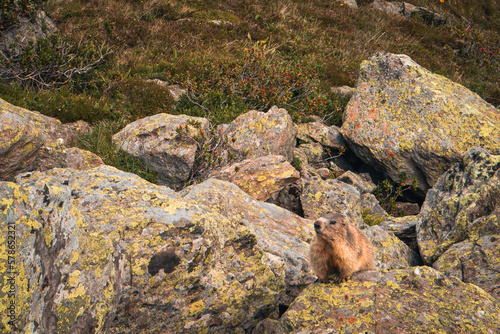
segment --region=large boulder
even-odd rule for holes
[[[183,115],[171,115],[163,113],[143,118],[129,124],[119,132],[113,136],[113,140],[119,147],[133,156],[139,158],[150,169],[157,172],[157,180],[159,184],[166,185],[172,188],[181,188],[191,177],[197,156],[202,150],[201,144],[202,140],[209,132],[209,121],[204,118],[194,117]]]
[[[379,53],[361,64],[356,93],[347,106],[341,131],[353,151],[365,162],[383,172],[391,179],[396,182],[402,173],[406,173],[408,179],[417,178],[421,196],[436,183],[437,179],[453,164],[460,161],[467,150],[474,147],[483,147],[495,154],[500,154],[500,114],[498,110],[464,87],[441,76],[430,72],[417,64],[406,55],[396,55],[388,53]]]
[[[31,111],[12,105],[0,98],[0,140],[0,180],[12,181],[17,174],[37,170],[46,170],[57,167],[66,167],[80,169],[87,169],[103,164],[101,159],[92,153],[75,148],[68,148],[67,145],[80,133],[87,131],[90,127],[84,122],[79,122],[68,124],[63,124],[59,121],[35,111]]]
[[[300,179],[300,174],[283,156],[275,155],[271,155],[253,159],[248,159],[213,172],[211,176],[221,180],[229,181],[237,185],[254,198],[260,201],[264,201],[270,198],[275,198],[282,189]]]
[[[500,327],[500,305],[488,294],[476,286],[464,283],[453,277],[448,278],[429,267],[414,267],[385,272],[374,282],[349,282],[342,284],[316,284],[309,287],[297,298],[279,320],[267,320],[262,322],[254,333],[387,333],[495,333]]]
[[[500,290],[498,284],[500,276],[500,156],[490,154],[483,150],[471,150],[464,158],[460,164],[456,164],[443,175],[428,193],[418,218],[417,229],[417,239],[421,255],[426,264],[431,265],[445,273],[458,276],[466,282],[470,282],[478,285],[500,299]]]
[[[313,236],[313,222],[298,216],[284,209],[273,204],[257,201],[231,183],[214,179],[210,179],[200,184],[189,187],[180,192],[184,199],[209,207],[215,212],[231,219],[231,221],[247,228],[251,234],[255,236],[255,242],[265,253],[268,258],[267,262],[272,264],[274,272],[283,271],[285,283],[289,292],[305,285],[312,283],[315,279],[311,274],[308,261],[309,243]],[[287,300],[293,295],[282,294],[279,298]]]
[[[281,155],[286,157],[287,161],[292,161],[293,153],[297,131],[291,118],[286,110],[274,106],[265,113],[253,110],[239,116],[232,122],[228,125],[223,125],[218,128],[221,137],[225,138],[227,144],[231,153],[237,157],[250,158],[254,158],[269,155]]]
[[[0,286],[14,288],[15,294],[0,294],[0,311],[6,315],[8,305],[15,304],[16,325],[22,332],[39,333],[75,333],[174,332],[195,333],[206,332],[229,333],[249,331],[263,318],[278,316],[281,305],[288,305],[304,285],[315,281],[307,262],[308,241],[312,235],[312,223],[273,205],[256,201],[232,184],[214,179],[187,189],[180,195],[166,187],[151,184],[135,175],[105,165],[86,171],[59,169],[18,175],[16,183],[0,182],[0,222],[2,226],[1,240],[16,238],[16,246],[7,247],[7,242],[0,243]],[[14,328],[4,316],[0,325],[1,332],[12,332]],[[15,257],[15,264],[9,266],[8,255]]]

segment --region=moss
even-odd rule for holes
[[[367,225],[372,226],[378,225],[384,221],[386,217],[386,216],[379,214],[369,214],[370,209],[366,209],[361,211],[361,214],[364,221]]]

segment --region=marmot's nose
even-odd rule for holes
[[[314,226],[315,230],[319,230],[321,227],[321,223],[319,221],[315,221],[314,224]]]

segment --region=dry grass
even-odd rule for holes
[[[424,67],[448,77],[474,90],[493,105],[500,105],[500,91],[493,83],[500,79],[499,43],[500,11],[496,2],[491,0],[475,1],[447,0],[443,2],[420,0],[413,0],[414,4],[423,6],[447,16],[450,24],[435,28],[417,20],[398,17],[371,9],[368,1],[359,1],[360,7],[357,11],[341,5],[340,2],[327,0],[310,1],[296,0],[262,1],[236,0],[222,1],[116,0],[52,0],[45,3],[46,10],[55,20],[62,33],[76,40],[91,38],[109,43],[116,49],[114,58],[107,67],[114,77],[165,78],[167,72],[187,79],[203,81],[211,78],[197,76],[189,69],[205,60],[236,59],[243,56],[242,50],[248,46],[248,35],[253,41],[268,40],[276,50],[276,55],[283,63],[299,61],[310,70],[315,69],[321,82],[319,88],[326,93],[331,85],[355,85],[359,63],[376,52],[383,51],[408,54]],[[465,29],[473,30],[474,36],[461,36]],[[493,51],[495,55],[481,54],[482,46],[488,52]],[[109,82],[110,77],[104,72],[103,78]]]

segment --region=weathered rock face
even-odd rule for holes
[[[297,138],[305,142],[316,142],[321,144],[322,146],[335,148],[338,149],[345,146],[346,144],[342,136],[339,131],[339,128],[335,126],[327,126],[319,122],[310,122],[308,123],[302,123],[296,125],[297,131]]]
[[[290,163],[286,161],[285,157],[277,155],[273,155],[252,159],[248,159],[222,169],[211,174],[211,176],[221,180],[228,181],[237,185],[248,194],[257,200],[264,201],[272,197],[276,197],[279,192],[288,185],[296,181],[300,178],[300,174]]]
[[[286,157],[287,161],[291,161],[293,154],[293,149],[295,146],[296,130],[292,120],[287,111],[274,106],[265,113],[253,110],[238,117],[228,125],[219,128],[220,136],[227,139],[227,144],[231,152],[239,157],[254,158],[269,155],[281,155]]]
[[[443,77],[432,73],[421,67],[407,56],[383,53],[376,55],[361,64],[356,93],[350,101],[344,115],[344,121],[341,131],[353,151],[365,162],[383,172],[395,182],[403,172],[411,179],[417,177],[422,196],[453,163],[458,162],[469,148],[483,147],[495,154],[500,154],[500,114],[496,108],[481,99],[478,95]]]
[[[427,24],[436,26],[441,25],[446,23],[446,19],[443,15],[433,12],[426,8],[418,6],[413,5],[409,3],[396,1],[383,1],[375,0],[372,4],[372,8],[379,10],[392,14],[400,15],[409,18],[417,18],[421,20]]]
[[[420,214],[417,226],[417,239],[424,262],[446,273],[456,275],[464,280],[478,285],[498,298],[500,297],[500,289],[498,285],[500,278],[500,156],[492,155],[482,150],[472,150],[466,155],[461,163],[454,166],[443,175],[428,193]]]
[[[326,213],[331,212],[337,212],[346,214],[352,223],[359,227],[366,226],[361,215],[360,198],[361,194],[356,187],[337,180],[330,179],[325,181],[317,177],[313,177],[308,179],[301,179],[302,192],[300,196],[303,211],[306,218],[314,220]]]
[[[406,244],[391,233],[377,226],[372,226],[362,230],[374,246],[375,252],[375,267],[380,270],[401,269],[407,268],[414,266],[421,265],[421,260],[418,254],[411,250]]]
[[[294,156],[300,159],[302,168],[305,169],[310,169],[313,167],[310,165],[319,166],[325,166],[329,164],[325,161],[322,162],[324,153],[325,153],[322,145],[313,141],[312,143],[308,143],[302,144],[294,149]]]
[[[270,264],[275,272],[283,271],[285,283],[290,290],[313,282],[315,278],[310,271],[308,261],[309,243],[313,236],[313,222],[302,218],[284,209],[273,204],[256,201],[233,184],[215,179],[210,179],[201,184],[189,187],[180,192],[184,199],[207,206],[217,213],[229,218],[234,222],[246,227],[255,237],[257,245],[263,250],[268,258],[265,262]],[[285,299],[290,298],[284,295],[279,297]]]
[[[376,185],[372,181],[369,175],[360,175],[352,172],[352,171],[348,171],[336,178],[339,181],[355,186],[359,190],[361,194],[371,193],[375,191]]]
[[[307,288],[294,302],[278,321],[268,321],[267,326],[261,326],[273,333],[330,333],[345,332],[362,333],[366,332],[383,333],[493,333],[500,328],[500,306],[492,297],[476,286],[464,283],[453,277],[447,278],[430,267],[416,267],[409,269],[393,270],[386,272],[375,282],[350,282],[338,285],[315,284]]]
[[[23,332],[42,333],[54,332],[61,333],[185,332],[190,333],[208,332],[231,333],[251,330],[261,318],[278,315],[280,301],[290,303],[289,290],[299,292],[299,287],[315,280],[306,261],[312,223],[271,204],[257,202],[233,185],[213,179],[177,194],[168,188],[151,184],[134,175],[105,165],[88,171],[62,169],[19,175],[16,183],[0,182],[0,221],[3,225],[1,239],[7,240],[8,225],[15,231],[17,246],[15,253],[16,263],[14,268],[7,266],[8,242],[0,242],[1,286],[10,286],[8,271],[15,270],[15,296],[17,324]],[[0,310],[4,315],[11,299],[3,292],[0,296]],[[3,317],[0,326],[2,332],[10,332],[12,328]]]
[[[113,136],[113,140],[121,149],[138,158],[150,169],[157,172],[158,183],[175,188],[179,187],[189,180],[195,161],[197,153],[200,149],[199,144],[194,138],[202,134],[207,135],[209,130],[209,124],[208,119],[183,115],[171,115],[163,113],[141,119],[129,124],[118,133]]]
[[[102,164],[101,159],[93,153],[74,148],[65,147],[77,134],[88,130],[88,125],[84,122],[78,122],[70,124],[64,124],[53,118],[45,116],[39,113],[14,106],[1,99],[0,100],[0,146],[0,180],[12,180],[19,173],[37,170],[46,170],[57,167],[68,167],[80,169],[85,169],[97,166]]]

